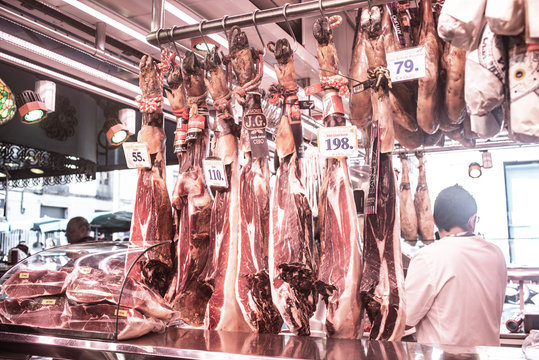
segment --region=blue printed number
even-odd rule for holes
[[[134,151],[136,152],[132,152],[132,158],[134,162],[140,162],[144,161],[144,160],[140,151]]]
[[[209,173],[210,180],[221,180],[223,179],[222,175],[220,171],[216,169],[211,169],[210,168]]]
[[[326,142],[327,147],[326,150],[328,151],[341,149],[346,150],[350,149],[349,139],[346,137],[341,139],[337,137],[332,139],[327,139]]]
[[[395,64],[397,65],[397,69],[396,73],[399,74],[400,74],[401,67],[404,65],[404,71],[408,73],[412,72],[414,68],[414,65],[413,60],[409,59],[405,61],[396,61]]]

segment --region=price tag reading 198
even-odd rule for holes
[[[390,53],[386,53],[387,66],[390,72],[391,81],[394,82],[417,79],[420,78],[425,77],[425,49],[422,47],[416,47]]]
[[[335,158],[353,156],[357,156],[357,129],[353,126],[344,126],[340,127],[318,128],[318,143],[319,151],[322,156]]]
[[[211,187],[224,188],[228,188],[228,183],[224,163],[219,159],[205,159],[203,162],[203,166],[205,179],[207,186]]]
[[[130,142],[125,142],[121,145],[123,145],[124,152],[128,168],[151,168],[151,163],[149,159],[147,147],[146,143]]]

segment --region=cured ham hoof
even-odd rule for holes
[[[234,53],[240,50],[249,48],[249,42],[247,36],[245,32],[239,31],[239,32],[235,34],[232,37],[230,44],[230,53]]]
[[[143,96],[149,98],[153,97],[160,96],[161,93],[159,81],[159,77],[156,65],[150,55],[144,55],[141,59],[139,66],[140,71],[139,76],[139,86],[141,90]]]
[[[189,51],[184,55],[183,62],[183,70],[186,74],[193,75],[194,75],[201,71],[202,65],[194,53],[195,52]]]
[[[206,55],[205,60],[205,67],[206,71],[210,72],[215,71],[221,66],[222,62],[220,57],[217,51],[217,47],[215,47]]]
[[[183,81],[182,73],[181,71],[181,67],[177,66],[173,66],[170,70],[168,75],[167,76],[167,82],[170,88],[172,89],[176,89],[182,85]]]
[[[313,25],[313,34],[318,43],[322,45],[326,45],[329,43],[332,33],[332,31],[327,17],[321,17],[316,19]]]
[[[287,39],[278,39],[275,45],[274,55],[279,64],[286,64],[290,58],[293,54],[292,48],[291,48],[290,44]]]

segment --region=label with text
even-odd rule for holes
[[[211,187],[224,188],[228,188],[228,183],[225,166],[222,160],[218,159],[205,159],[203,162],[204,175],[207,186]]]
[[[128,315],[128,311],[126,310],[115,310],[114,315],[117,315],[123,317],[127,317]]]
[[[29,273],[27,272],[22,272],[19,274],[19,278],[21,279],[25,279],[29,278]]]
[[[43,304],[41,305],[55,305],[56,303],[56,299],[43,299],[41,303]]]
[[[424,47],[420,46],[390,53],[386,53],[387,68],[389,69],[392,82],[396,82],[417,79],[425,77],[425,51]]]
[[[145,143],[131,142],[124,142],[122,145],[123,147],[127,165],[128,168],[150,168],[151,164],[148,153],[147,146]]]
[[[246,113],[243,118],[243,127],[248,130],[251,152],[252,157],[256,159],[257,158],[267,157],[269,153],[266,134],[266,118],[261,109],[254,109]]]
[[[344,126],[340,127],[318,128],[318,145],[320,154],[325,157],[338,158],[352,156],[357,156],[357,128],[354,126]]]

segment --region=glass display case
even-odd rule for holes
[[[23,260],[11,268],[0,280],[1,289],[0,298],[0,320],[3,326],[15,331],[31,332],[36,331],[61,334],[68,330],[70,336],[77,337],[105,339],[125,339],[138,337],[153,331],[158,332],[162,331],[176,319],[176,312],[165,303],[162,297],[129,272],[132,267],[126,268],[126,256],[137,258],[142,253],[141,249],[128,248],[128,242],[89,242],[52,248],[35,254]]]

